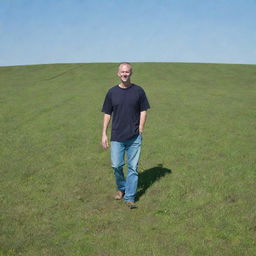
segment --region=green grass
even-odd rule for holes
[[[45,255],[62,256],[95,255],[99,256],[128,255],[256,255],[256,186],[255,159],[256,145],[255,141],[256,113],[256,65],[193,64],[179,63],[134,63],[133,81],[143,87],[147,93],[151,106],[143,140],[143,146],[140,164],[140,182],[138,190],[138,209],[130,211],[122,202],[113,201],[115,187],[113,173],[111,169],[109,151],[103,151],[100,146],[102,117],[101,108],[105,94],[110,87],[117,83],[116,64],[71,64],[0,67],[1,170],[0,189],[0,256],[30,256]]]

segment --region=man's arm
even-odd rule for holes
[[[102,146],[105,150],[106,149],[109,147],[107,133],[108,126],[111,118],[111,115],[107,114],[104,114],[103,123],[102,138]]]
[[[139,129],[139,133],[142,134],[144,132],[144,128],[147,117],[147,111],[144,111],[140,112],[140,120]]]

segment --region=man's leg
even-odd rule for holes
[[[111,144],[111,155],[112,167],[114,171],[115,178],[116,180],[117,190],[120,191],[124,192],[125,190],[125,186],[126,184],[123,171],[124,162],[124,158],[125,148],[124,144],[120,142],[112,141]]]
[[[142,138],[140,134],[138,136],[131,140],[128,141],[130,142],[126,144],[127,160],[128,165],[128,169],[126,181],[126,185],[125,196],[124,198],[126,202],[134,202],[136,194],[138,182],[138,164],[140,155]]]

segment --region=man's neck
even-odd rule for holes
[[[119,87],[124,88],[128,88],[132,85],[130,81],[125,83],[123,82],[122,81],[119,85]]]

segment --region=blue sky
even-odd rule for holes
[[[92,62],[119,62],[123,61],[136,62],[199,62],[256,64],[256,0],[122,0],[0,0],[0,66],[51,63]]]

